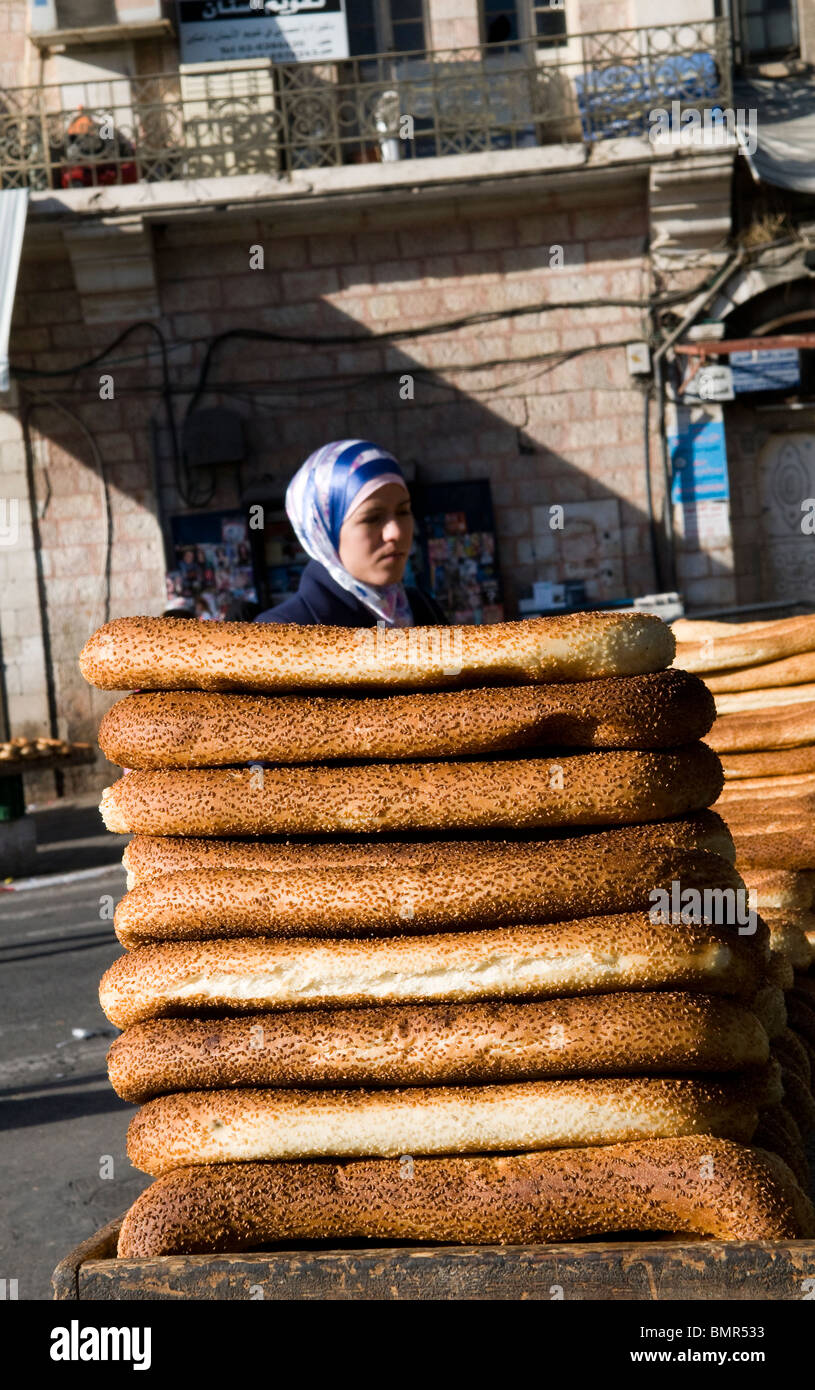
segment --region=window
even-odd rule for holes
[[[481,0],[483,37],[486,44],[506,44],[525,39],[537,38],[539,48],[563,47],[568,44],[565,0]]]
[[[539,38],[538,47],[561,47],[567,44],[566,10],[564,0],[532,0],[533,31]]]
[[[115,0],[57,0],[57,29],[78,29],[116,24],[119,18],[116,9]]]
[[[351,56],[363,56],[377,53],[425,51],[424,0],[345,0],[349,38],[349,49]]]
[[[798,55],[797,19],[794,0],[739,0],[739,34],[743,62],[757,62],[775,57]]]

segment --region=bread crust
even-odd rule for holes
[[[805,747],[815,741],[815,700],[765,710],[755,710],[718,716],[704,740],[718,753],[742,753]]]
[[[646,912],[591,918],[545,926],[525,926],[431,936],[321,942],[264,938],[174,942],[139,947],[116,960],[100,981],[100,1003],[109,1020],[120,1028],[154,1017],[247,1013],[271,1009],[558,997],[565,995],[668,988],[749,997],[759,989],[769,955],[768,934],[763,922],[753,936],[738,936],[733,927],[650,922]]]
[[[232,840],[186,836],[134,836],[123,851],[123,863],[128,873],[128,889],[162,875],[197,868],[258,868],[283,871],[341,867],[417,867],[426,863],[461,863],[468,857],[477,868],[484,850],[491,852],[502,847],[513,853],[522,842],[533,852],[542,852],[569,839],[584,845],[589,852],[607,850],[609,855],[667,847],[708,850],[734,863],[735,850],[730,832],[721,817],[709,809],[673,820],[614,828],[599,832],[584,830],[571,835],[556,830],[546,838],[527,841],[434,839],[413,841],[387,839],[349,840],[333,837],[327,840]]]
[[[815,869],[815,835],[810,821],[802,822],[793,817],[786,821],[782,819],[765,829],[758,824],[746,827],[734,820],[732,827],[737,853],[737,861],[740,866],[771,869]]]
[[[805,615],[761,624],[747,624],[720,635],[716,632],[700,633],[698,641],[677,641],[676,665],[692,672],[721,672],[743,667],[752,667],[815,650],[815,615]]]
[[[652,891],[679,882],[683,889],[743,890],[743,879],[727,861],[706,851],[629,846],[623,855],[573,839],[553,843],[538,851],[525,844],[480,849],[480,855],[465,854],[457,861],[447,856],[415,866],[380,865],[281,870],[210,868],[183,870],[154,879],[128,892],[117,907],[114,920],[117,938],[127,949],[157,941],[268,936],[318,938],[322,937],[420,935],[442,931],[541,922],[647,909],[653,901]]]
[[[716,694],[796,685],[815,682],[815,651],[805,651],[793,656],[755,666],[749,666],[726,672],[705,672],[705,685]]]
[[[752,779],[771,776],[784,776],[815,773],[815,744],[807,746],[784,749],[775,749],[739,754],[725,754],[721,759],[726,783],[743,779]]]
[[[512,684],[585,680],[604,676],[645,674],[670,667],[676,649],[671,629],[652,615],[589,612],[479,626],[392,628],[345,628],[332,626],[254,623],[213,623],[145,617],[119,618],[101,627],[84,646],[78,662],[86,680],[99,688],[121,690],[164,690],[277,691],[363,687],[440,688],[479,684]]]
[[[795,686],[777,686],[744,691],[719,693],[714,697],[717,715],[724,716],[738,713],[761,712],[776,712],[792,706],[807,705],[815,699],[815,681]]]
[[[768,870],[752,868],[743,868],[740,873],[751,896],[751,905],[758,912],[794,910],[807,912],[811,910],[815,893],[815,872],[802,870]]]
[[[413,1159],[408,1180],[400,1159],[371,1159],[340,1162],[225,1164],[185,1168],[157,1180],[139,1196],[124,1219],[118,1242],[119,1257],[146,1258],[169,1254],[238,1252],[287,1241],[359,1239],[466,1244],[538,1244],[632,1231],[672,1231],[727,1240],[792,1239],[815,1235],[815,1213],[786,1164],[774,1154],[705,1135],[544,1153]]]
[[[812,951],[807,935],[815,926],[815,913],[807,910],[781,909],[770,909],[764,911],[762,915],[770,933],[770,946],[772,951],[780,954],[787,960],[794,970],[805,971],[809,969],[813,959]]]
[[[107,828],[118,833],[229,836],[283,834],[381,833],[390,831],[478,829],[504,830],[569,825],[610,825],[659,820],[706,808],[716,800],[724,782],[718,757],[703,743],[697,743],[673,752],[591,752],[550,758],[277,767],[262,769],[208,769],[132,772],[104,791],[100,809]]]
[[[270,696],[193,691],[157,692],[129,695],[108,710],[99,728],[99,744],[108,760],[133,769],[224,766],[261,760],[281,764],[355,759],[388,760],[453,757],[535,746],[628,749],[668,748],[700,739],[710,728],[716,714],[712,697],[699,678],[673,669],[641,676],[603,678],[559,685],[492,687],[363,698],[340,696]]]
[[[146,1102],[129,1123],[127,1155],[136,1168],[155,1176],[189,1165],[330,1157],[397,1157],[402,1154],[469,1153],[592,1146],[701,1133],[748,1143],[758,1123],[758,1104],[781,1102],[781,1084],[765,1098],[763,1087],[749,1075],[718,1079],[675,1077],[577,1078],[500,1085],[413,1087],[389,1090],[297,1090],[253,1089],[173,1093]]]
[[[162,1018],[134,1025],[113,1042],[107,1057],[110,1082],[121,1099],[138,1103],[169,1092],[259,1087],[387,1086],[497,1083],[549,1077],[728,1072],[767,1062],[770,1045],[764,1028],[743,1002],[695,993],[621,993],[520,1003],[502,1002],[455,1005],[417,1005],[263,1013],[211,1020]],[[777,1057],[787,1067],[803,1056],[809,1077],[807,1056],[795,1041]]]
[[[785,1105],[774,1105],[759,1112],[759,1124],[752,1139],[752,1146],[768,1150],[777,1155],[786,1163],[804,1193],[808,1193],[810,1186],[810,1175],[805,1146],[799,1128]]]

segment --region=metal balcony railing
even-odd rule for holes
[[[296,171],[355,163],[411,159],[568,142],[589,142],[648,133],[650,112],[679,101],[681,110],[726,107],[730,99],[730,40],[726,20],[711,20],[667,26],[576,35],[561,50],[541,49],[537,40],[431,53],[398,53],[326,63],[258,64],[119,78],[84,84],[47,85],[0,90],[0,187],[68,188],[259,173],[286,176]]]

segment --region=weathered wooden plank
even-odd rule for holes
[[[115,1254],[118,1235],[123,1217],[119,1217],[97,1231],[85,1241],[76,1246],[57,1266],[52,1275],[51,1280],[54,1300],[75,1300],[79,1298],[78,1275],[81,1266],[87,1261],[105,1260],[109,1263],[115,1264]]]
[[[464,1300],[695,1301],[718,1300],[802,1300],[815,1294],[815,1241],[759,1242],[682,1241],[669,1240],[524,1247],[391,1247],[337,1250],[304,1249],[230,1255],[167,1256],[148,1260],[106,1259],[100,1249],[81,1258],[75,1292],[55,1295],[96,1301],[173,1300]],[[112,1226],[98,1236],[108,1254]]]

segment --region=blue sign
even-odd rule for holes
[[[739,351],[730,353],[729,359],[733,374],[733,385],[735,394],[798,387],[800,379],[799,351],[794,348]]]
[[[672,479],[671,498],[674,503],[680,502],[686,507],[702,501],[729,500],[729,486],[724,427],[723,421],[706,419],[688,424],[680,431],[667,437],[672,465]]]

